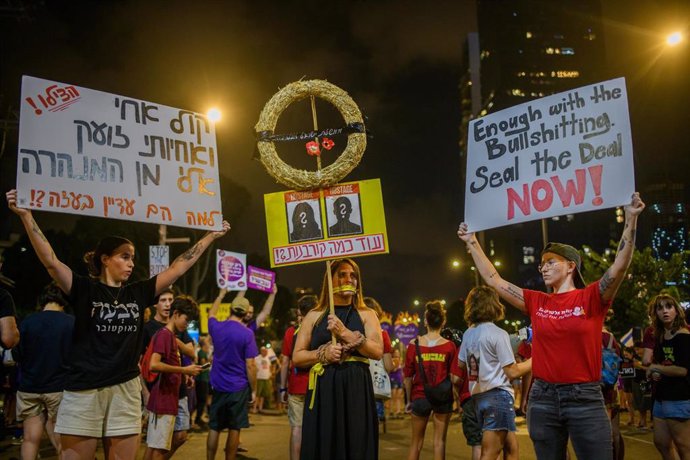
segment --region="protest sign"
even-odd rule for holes
[[[333,187],[312,191],[291,191],[268,194],[264,196],[269,246],[271,254],[271,267],[282,266],[347,257],[389,253],[381,188],[379,178],[364,181],[339,184]]]
[[[275,272],[274,272],[249,265],[247,267],[247,285],[249,288],[265,292],[271,292],[275,281]]]
[[[216,274],[217,284],[219,288],[224,288],[228,290],[243,290],[247,288],[247,279],[246,258],[245,254],[238,253],[221,250],[217,250],[216,265]]]
[[[22,80],[22,92],[17,173],[18,206],[26,208],[214,230],[222,229],[222,216],[214,126],[204,115],[131,98],[47,80],[24,76]]]
[[[153,277],[168,268],[169,264],[169,246],[165,245],[149,245],[149,277]]]
[[[199,306],[199,330],[201,334],[208,334],[208,320],[209,318],[208,313],[212,306],[212,303],[200,303]],[[215,316],[218,321],[223,321],[227,320],[230,316],[231,303],[221,303],[217,312]]]
[[[465,204],[465,221],[472,232],[521,222],[618,206],[629,203],[634,189],[633,151],[624,78],[620,78],[567,91],[506,109],[471,121],[469,126]]]

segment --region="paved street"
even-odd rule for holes
[[[255,425],[241,433],[242,444],[249,449],[244,457],[238,458],[268,460],[284,460],[288,458],[288,438],[289,428],[286,416],[252,415],[251,422]],[[387,433],[380,433],[380,460],[396,460],[406,458],[409,442],[409,419],[387,421]],[[625,426],[626,414],[623,414],[622,427],[626,447],[625,458],[629,460],[648,460],[660,458],[653,445],[651,431],[629,430]],[[471,459],[470,450],[463,437],[459,420],[456,415],[451,423],[448,436],[447,459]],[[189,441],[177,452],[174,458],[187,460],[196,459],[204,459],[206,454],[206,433],[190,433]],[[518,435],[521,459],[535,459],[534,452],[528,436],[524,419],[518,418]],[[10,445],[7,441],[0,444],[0,459],[19,459],[19,447]],[[429,426],[421,459],[432,459],[432,438],[433,428]],[[41,450],[41,459],[56,459],[55,454],[46,442],[45,448]],[[223,459],[223,450],[220,446],[216,459]],[[102,450],[96,455],[99,460],[103,458]],[[225,433],[221,438],[221,443],[225,443]],[[143,458],[143,446],[138,458]]]

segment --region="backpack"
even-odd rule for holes
[[[154,339],[159,333],[163,329],[157,331],[151,339],[140,362],[140,367],[141,375],[145,382],[150,384],[155,382],[159,375],[159,373],[151,371],[150,366],[151,359],[153,352],[153,347]]]
[[[606,385],[613,385],[618,381],[620,365],[622,360],[615,348],[613,346],[613,334],[610,334],[608,345],[606,347],[602,347],[602,366],[600,383]]]

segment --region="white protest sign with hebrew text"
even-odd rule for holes
[[[214,125],[201,114],[62,83],[25,76],[22,80],[22,93],[17,173],[18,207],[213,230],[222,229],[222,216],[218,164]]]
[[[619,206],[630,203],[634,187],[633,149],[630,128],[625,80],[619,78],[557,94],[506,109],[472,121],[469,125],[465,204],[465,221],[473,232],[516,223]]]

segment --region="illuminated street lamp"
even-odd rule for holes
[[[459,260],[455,259],[456,260],[453,260],[451,264],[453,268],[459,268],[461,264]]]
[[[413,303],[415,306],[419,306],[420,305],[420,301],[415,299],[413,302]]]
[[[207,115],[208,118],[211,122],[216,123],[220,121],[222,117],[222,113],[219,109],[214,107],[208,110]]]
[[[666,41],[667,45],[671,46],[675,46],[679,44],[682,41],[683,37],[681,33],[682,32],[676,32],[669,34],[666,39]]]

